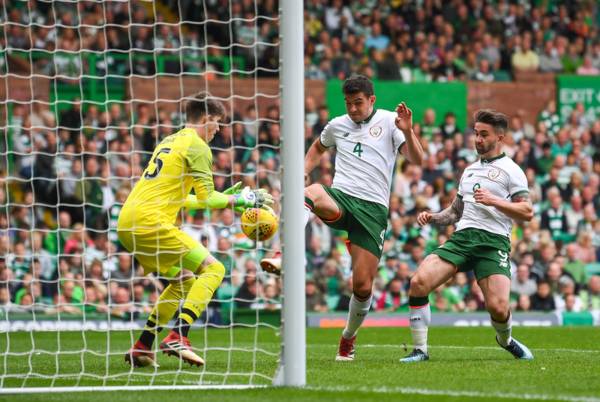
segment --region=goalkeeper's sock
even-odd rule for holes
[[[208,265],[201,270],[189,292],[186,298],[174,330],[182,336],[187,337],[190,327],[193,323],[199,317],[209,303],[215,291],[221,283],[225,273],[225,268],[222,263],[217,261]]]
[[[358,300],[354,294],[352,294],[349,305],[349,310],[348,317],[345,329],[343,331],[342,336],[346,339],[350,339],[355,336],[359,328],[362,324],[370,308],[372,295],[370,295],[366,300],[362,301]]]
[[[512,315],[509,311],[509,316],[505,322],[498,322],[492,319],[491,320],[492,326],[496,329],[498,343],[502,346],[505,347],[509,345],[511,341],[512,325]]]
[[[428,329],[431,319],[431,314],[428,296],[421,297],[417,297],[409,296],[410,320],[410,327],[414,348],[420,350],[427,355],[427,345]]]
[[[179,306],[181,300],[186,298],[195,281],[195,276],[181,281],[173,281],[164,289],[156,303],[147,321],[143,331],[139,338],[140,342],[149,348],[151,348],[157,334],[173,317]]]

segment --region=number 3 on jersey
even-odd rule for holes
[[[362,157],[363,150],[362,149],[361,143],[359,142],[358,144],[357,142],[353,150],[353,153],[357,154],[358,157]]]
[[[163,162],[160,158],[161,153],[166,153],[166,154],[170,153],[171,149],[169,148],[163,148],[159,150],[159,151],[152,160],[153,161],[150,162],[155,164],[155,169],[151,174],[148,170],[144,175],[144,178],[149,179],[155,178],[159,173],[163,166]]]

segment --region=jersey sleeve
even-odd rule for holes
[[[461,198],[462,199],[464,195],[463,188],[463,178],[465,173],[463,171],[463,173],[459,181],[457,192],[457,197]]]
[[[322,145],[327,148],[331,147],[335,145],[334,127],[333,126],[332,121],[330,121],[323,129],[319,137],[321,145]]]
[[[390,129],[392,133],[392,140],[394,148],[398,150],[405,142],[406,141],[404,133],[399,129],[397,127],[395,123],[395,115],[392,113],[390,113],[390,119],[389,123],[390,125]]]
[[[510,196],[511,198],[518,194],[525,193],[529,193],[529,191],[527,179],[522,169],[517,166],[515,166],[510,176],[509,189]]]
[[[212,171],[212,154],[210,149],[206,144],[199,141],[193,141],[187,151],[186,160],[190,173],[194,180],[194,184],[193,185],[198,199],[205,199],[214,191],[214,187]]]

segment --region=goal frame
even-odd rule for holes
[[[286,268],[283,274],[282,339],[280,361],[273,379],[273,386],[286,386],[301,387],[306,385],[306,344],[305,269],[304,265],[305,237],[297,234],[305,232],[302,215],[297,212],[302,210],[304,195],[304,93],[303,36],[303,0],[280,0],[279,18],[280,84],[282,143],[281,149],[282,195],[281,235],[282,239],[282,265]],[[15,394],[81,392],[163,390],[216,389],[236,390],[268,387],[264,385],[198,385],[113,386],[35,387],[0,388],[0,395]]]

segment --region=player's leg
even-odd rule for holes
[[[327,192],[321,184],[312,184],[304,189],[304,206],[302,211],[303,215],[303,223],[305,227],[308,222],[311,213],[315,213],[321,219],[326,223],[338,220],[342,213],[340,208]],[[281,272],[281,256],[279,252],[270,258],[265,258],[260,261],[261,268],[267,272],[278,274]]]
[[[431,319],[431,312],[429,302],[429,293],[445,282],[455,274],[456,270],[456,266],[452,263],[443,259],[439,256],[435,254],[430,254],[419,266],[416,273],[410,280],[409,297],[410,319],[410,327],[414,348],[411,354],[400,360],[402,362],[414,362],[428,360],[427,341],[428,333],[428,329]]]
[[[354,243],[350,243],[350,253],[352,258],[353,292],[350,301],[347,321],[341,337],[338,352],[336,356],[336,361],[351,361],[354,357],[354,342],[356,338],[356,333],[364,321],[369,311],[371,305],[373,281],[377,273],[379,258],[370,251]]]
[[[165,353],[176,356],[185,361],[193,365],[200,365],[204,364],[204,360],[194,352],[188,339],[188,334],[191,326],[200,316],[211,300],[214,293],[221,283],[225,274],[225,267],[206,250],[201,246],[199,246],[186,255],[183,262],[186,267],[194,266],[198,267],[196,271],[196,278],[189,291],[182,307],[174,328],[163,341],[160,346]]]
[[[512,319],[509,304],[510,286],[511,282],[509,277],[503,274],[493,274],[478,280],[478,282],[484,296],[486,308],[490,314],[492,325],[496,332],[496,340],[500,346],[511,353],[515,358],[528,360],[533,359],[533,355],[527,347],[516,340],[512,336]]]
[[[174,316],[179,306],[181,300],[185,298],[195,280],[194,272],[177,267],[173,267],[171,271],[176,277],[170,280],[168,286],[162,291],[147,320],[143,330],[132,349],[125,357],[127,362],[134,366],[158,366],[155,361],[152,347],[157,334],[163,329]]]
[[[172,267],[171,273],[176,276],[169,280],[169,284],[160,295],[148,318],[143,331],[139,339],[145,346],[151,347],[158,332],[162,330],[174,316],[179,306],[181,300],[185,299],[195,280],[195,276],[192,271],[178,267]]]

